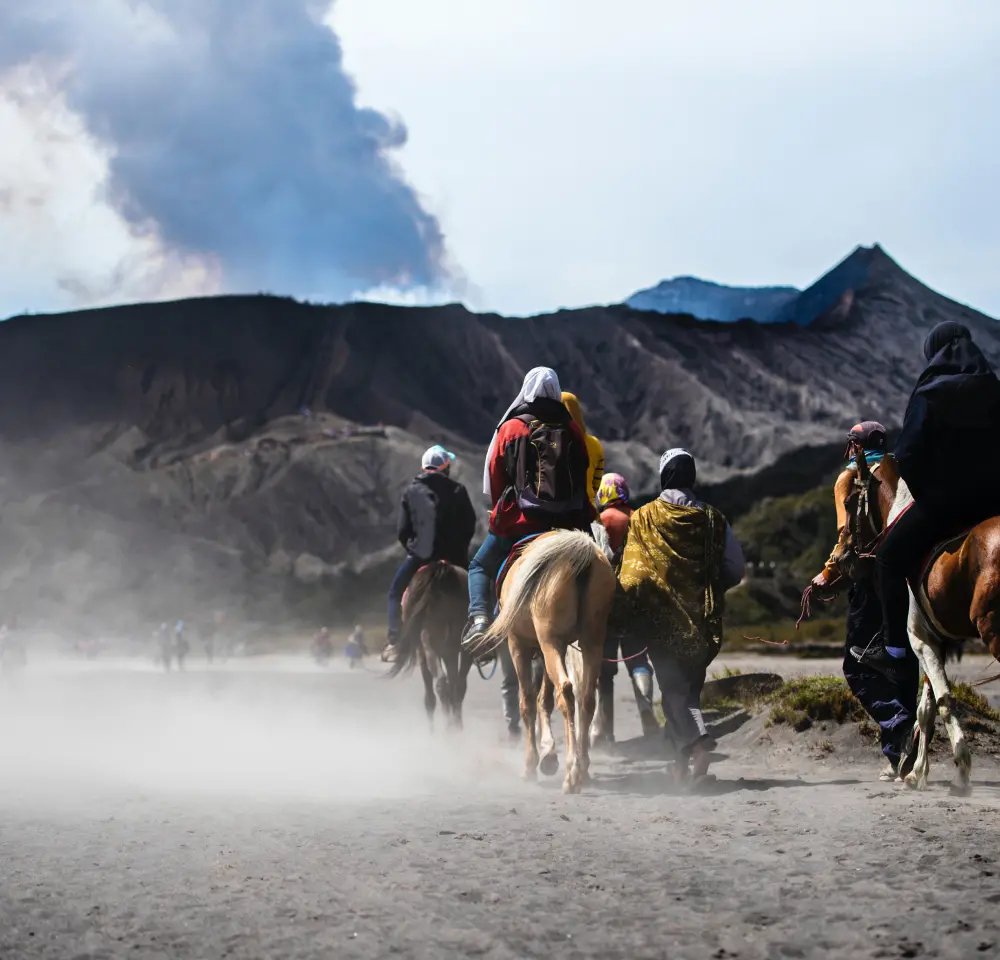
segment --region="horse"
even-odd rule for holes
[[[965,797],[971,793],[971,753],[954,710],[944,661],[960,651],[965,641],[980,638],[994,657],[1000,659],[1000,516],[985,520],[936,552],[915,593],[911,584],[908,626],[909,640],[925,677],[917,711],[918,749],[913,767],[903,780],[910,787],[926,789],[929,771],[929,744],[933,733],[935,710],[947,729],[957,773],[951,792]],[[913,500],[892,456],[883,458],[877,478],[866,463],[863,450],[855,449],[857,471],[847,503],[848,518],[830,560],[841,576],[852,580],[864,574],[885,531]]]
[[[462,647],[461,640],[468,609],[468,586],[467,573],[463,568],[438,560],[422,567],[413,578],[403,598],[403,622],[401,635],[397,645],[397,658],[387,676],[394,677],[409,671],[419,662],[425,689],[424,703],[429,723],[433,726],[436,703],[440,700],[448,725],[456,729],[463,728],[462,707],[466,693],[468,675],[474,660]]]
[[[559,768],[551,728],[551,715],[556,701],[566,724],[566,769],[562,792],[576,794],[589,779],[590,745],[589,733],[596,705],[596,692],[609,616],[616,589],[616,576],[606,557],[588,534],[578,531],[555,530],[538,536],[513,560],[501,587],[499,616],[475,648],[477,655],[507,642],[519,682],[521,714],[526,738],[526,756],[523,778],[535,781],[538,769],[550,776]],[[531,659],[540,649],[545,668],[536,700],[533,695]],[[578,649],[579,659],[572,679],[567,669],[567,651]],[[543,753],[540,758],[536,733],[537,716]]]

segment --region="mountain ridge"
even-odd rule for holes
[[[172,617],[179,608],[207,609],[221,599],[250,619],[352,615],[373,588],[383,589],[396,558],[394,518],[399,491],[418,468],[421,449],[440,441],[460,455],[457,473],[480,505],[481,461],[492,430],[531,365],[553,365],[565,386],[580,395],[591,431],[605,442],[607,469],[625,473],[637,494],[654,490],[657,459],[664,448],[682,444],[695,454],[704,483],[729,481],[732,503],[745,509],[736,478],[773,467],[811,474],[815,457],[795,451],[839,444],[850,425],[869,416],[896,428],[922,363],[921,345],[932,324],[950,318],[967,323],[991,360],[1000,361],[1000,323],[928,289],[888,258],[871,252],[818,292],[825,309],[809,323],[718,323],[612,305],[516,319],[468,312],[462,305],[411,308],[364,303],[322,307],[266,296],[208,298],[14,318],[0,325],[0,492],[6,535],[0,546],[0,600],[31,618],[73,616],[106,621]]]

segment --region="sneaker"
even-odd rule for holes
[[[388,643],[383,649],[381,655],[381,661],[385,663],[391,664],[396,662],[398,657],[398,652],[394,644]]]
[[[891,760],[887,760],[880,772],[878,778],[880,782],[894,782],[896,779],[896,766]]]
[[[901,668],[903,661],[890,656],[882,644],[874,644],[867,648],[856,646],[850,647],[850,654],[857,662],[873,670],[892,682],[898,684],[902,682],[903,677]]]
[[[490,626],[489,619],[483,615],[476,615],[471,618],[462,636],[462,645],[472,657],[475,663],[481,666],[489,665],[495,658],[495,651],[480,651],[478,648]]]
[[[481,641],[483,637],[489,628],[489,619],[483,615],[477,615],[470,618],[462,637],[462,646],[474,646]]]

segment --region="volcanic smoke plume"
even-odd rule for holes
[[[9,90],[27,70],[39,72],[110,156],[105,197],[137,236],[154,236],[171,257],[217,264],[226,290],[270,290],[333,300],[370,287],[431,288],[446,276],[441,228],[391,161],[391,152],[404,144],[408,133],[402,123],[357,105],[355,85],[344,70],[339,39],[323,21],[330,4],[315,0],[4,0],[0,0],[0,83]]]

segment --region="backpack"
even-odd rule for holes
[[[514,445],[513,461],[508,472],[513,480],[513,488],[518,506],[525,514],[538,513],[560,515],[578,512],[584,508],[587,499],[586,480],[588,461],[586,450],[571,428],[570,423],[551,423],[535,419],[530,414],[516,417],[528,426],[529,434]]]

